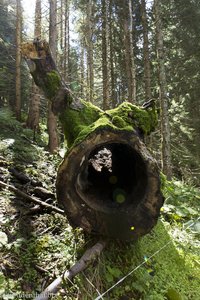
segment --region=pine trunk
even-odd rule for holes
[[[88,92],[89,90],[88,96],[89,96],[88,98],[90,102],[93,102],[94,98],[94,68],[93,63],[94,65],[93,58],[93,43],[92,39],[93,31],[93,20],[92,22],[93,17],[92,12],[93,14],[93,5],[92,0],[89,0],[89,2],[87,8],[87,56],[88,74]]]
[[[40,91],[38,87],[36,86],[34,82],[33,81],[31,95],[30,99],[29,110],[27,121],[26,123],[28,128],[30,128],[34,130],[35,131],[37,131],[39,127],[40,105],[40,100],[41,96],[40,95]],[[35,22],[34,37],[40,39],[41,39],[41,0],[36,0],[35,13]]]
[[[144,75],[145,93],[145,99],[147,100],[151,99],[151,79],[150,62],[149,47],[148,28],[148,24],[146,10],[146,0],[141,0],[141,13],[142,17],[143,35],[143,48],[144,66]]]
[[[65,16],[64,33],[64,67],[64,78],[66,82],[69,81],[69,55],[70,51],[69,34],[69,0],[65,0]]]
[[[132,103],[136,103],[136,83],[135,66],[134,59],[133,44],[133,40],[132,35],[133,35],[132,6],[131,0],[129,0],[127,5],[127,3],[124,4],[123,18],[124,24],[124,34],[125,54],[125,58],[127,75],[128,95],[128,101]],[[128,19],[127,17],[128,14]]]
[[[24,45],[23,54],[27,57],[31,72],[35,81],[43,90],[47,97],[51,100],[53,108],[58,114],[63,127],[69,150],[58,170],[56,187],[58,201],[63,205],[70,223],[75,227],[80,226],[87,232],[101,235],[106,237],[120,239],[126,241],[134,240],[150,231],[157,221],[161,207],[163,203],[163,199],[160,187],[159,170],[155,161],[143,143],[143,136],[154,130],[157,123],[157,115],[153,102],[149,103],[142,107],[138,107],[128,102],[124,102],[116,108],[104,111],[87,101],[74,100],[70,92],[66,87],[53,61],[47,43],[41,42],[36,45]]]
[[[114,63],[115,60],[114,45],[113,28],[113,14],[112,12],[113,0],[111,0],[109,3],[109,31],[110,49],[110,72],[111,90],[111,94],[112,106],[113,108],[116,107],[117,103],[116,88],[115,72]]]
[[[81,87],[81,91],[80,91],[82,96],[85,96],[85,65],[84,63],[85,51],[83,43],[83,39],[81,42],[81,53],[80,68],[80,75]]]
[[[103,107],[105,110],[109,108],[109,84],[108,65],[108,9],[107,2],[106,0],[102,0],[102,69],[103,89]]]
[[[15,110],[16,114],[16,118],[19,120],[21,120],[21,28],[22,22],[21,17],[22,13],[21,8],[21,0],[17,0],[17,10],[16,29],[16,103],[15,101],[16,106]]]
[[[49,37],[49,42],[50,50],[54,60],[56,61],[56,57],[57,39],[57,7],[56,0],[50,0],[50,18]],[[59,145],[57,127],[57,118],[54,114],[51,107],[51,104],[48,104],[48,112],[47,125],[49,137],[49,141],[48,146],[50,152],[52,153],[57,149]]]
[[[161,144],[162,150],[161,148],[162,156],[162,167],[163,173],[168,177],[166,178],[171,179],[172,173],[171,164],[171,160],[170,137],[170,128],[168,110],[168,106],[167,87],[165,70],[164,51],[162,25],[160,7],[160,2],[159,0],[155,0],[154,2],[155,14],[156,31],[157,37],[157,55],[159,70],[159,83],[160,95],[161,117],[161,136],[162,146]]]

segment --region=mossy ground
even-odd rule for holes
[[[97,290],[102,293],[112,286],[121,278],[140,265],[140,267],[103,297],[104,300],[116,299],[123,300],[129,299],[154,300],[196,300],[200,298],[200,283],[199,222],[197,221],[199,214],[199,190],[182,182],[173,180],[171,183],[165,182],[164,192],[167,199],[162,211],[162,215],[157,225],[150,233],[134,243],[126,244],[119,242],[110,242],[98,260],[75,278],[72,285],[64,282],[62,288],[54,299],[58,300],[95,299],[98,295]],[[38,209],[31,203],[29,204],[7,190],[0,189],[1,222],[0,237],[1,241],[0,252],[0,262],[1,266],[0,279],[0,296],[2,300],[28,298],[33,299],[35,294],[39,292],[66,269],[73,265],[81,256],[87,248],[94,244],[97,238],[85,236],[81,230],[72,230],[65,217],[53,212]],[[0,137],[0,176],[2,181],[13,185],[31,194],[31,188],[29,184],[24,185],[18,181],[9,172],[9,167],[17,167],[33,179],[37,179],[47,188],[54,192],[56,169],[61,159],[58,155],[49,155],[41,145],[32,144],[28,141],[31,137],[31,132],[26,130],[13,118],[0,114],[0,124],[1,128]],[[54,199],[52,204],[57,205]],[[36,210],[34,214],[33,210],[34,206]]]

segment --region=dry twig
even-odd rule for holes
[[[37,296],[34,300],[48,300],[48,298],[54,294],[56,294],[59,290],[61,288],[62,282],[67,280],[70,281],[79,273],[87,268],[90,264],[92,262],[98,257],[106,245],[106,241],[102,240],[97,242],[94,246],[86,250],[81,259],[74,264],[70,269],[65,271],[62,275],[53,281],[42,293]]]
[[[42,201],[35,197],[29,195],[25,193],[11,185],[9,185],[1,181],[0,182],[0,187],[6,188],[11,191],[15,193],[17,195],[21,197],[26,200],[33,202],[51,210],[61,214],[64,214],[64,211],[61,209],[57,207],[43,201]]]

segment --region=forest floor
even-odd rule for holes
[[[174,179],[171,183],[166,181],[163,189],[166,199],[158,223],[151,232],[136,242],[127,244],[111,241],[96,262],[74,279],[72,283],[64,282],[62,287],[53,299],[59,300],[94,299],[115,285],[102,299],[125,300],[131,299],[152,300],[195,300],[200,299],[200,222],[199,217],[200,201],[199,190],[193,186]],[[87,248],[95,243],[96,238],[86,237],[80,229],[72,229],[65,216],[28,201],[16,195],[8,189],[0,188],[0,298],[4,300],[9,299],[32,299],[54,280],[77,261]],[[50,192],[41,200],[57,206],[55,191],[56,170],[62,159],[59,154],[51,155],[45,150],[44,133],[37,137],[37,142],[32,142],[33,132],[26,129],[10,115],[9,111],[0,111],[0,181],[13,186],[27,194],[39,197],[44,197],[38,194],[38,186]],[[123,281],[117,282],[124,277]]]

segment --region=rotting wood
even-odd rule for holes
[[[0,187],[1,187],[15,193],[15,194],[23,199],[40,205],[47,209],[54,211],[63,215],[64,213],[65,212],[61,209],[48,203],[42,201],[35,197],[29,195],[25,193],[13,186],[5,183],[1,181],[0,182]]]
[[[85,232],[126,241],[136,240],[141,236],[148,233],[156,224],[164,200],[160,186],[159,168],[156,161],[143,143],[143,137],[151,133],[156,127],[158,119],[155,101],[150,101],[141,107],[136,106],[128,102],[124,102],[114,109],[104,111],[88,102],[74,98],[62,79],[52,58],[48,44],[43,41],[34,41],[34,43],[28,43],[22,46],[22,53],[26,58],[32,75],[35,81],[52,103],[53,110],[58,113],[68,146],[68,150],[58,170],[56,185],[57,199],[63,206],[69,221],[73,227],[82,227]],[[105,163],[105,148],[110,154]],[[106,168],[107,162],[112,168]]]
[[[42,293],[37,296],[34,300],[48,300],[48,298],[52,296],[58,292],[61,287],[63,282],[71,281],[76,275],[84,270],[99,256],[106,245],[106,241],[104,240],[99,240],[95,245],[90,248],[86,250],[82,257],[68,270],[67,270],[59,277],[54,280]]]

